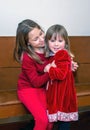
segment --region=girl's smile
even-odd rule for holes
[[[58,52],[60,50],[65,49],[65,41],[62,37],[57,35],[56,38],[52,36],[52,37],[49,41],[48,43],[50,51],[52,51],[54,53]]]

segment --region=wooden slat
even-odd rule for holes
[[[6,66],[10,67],[15,66],[19,66],[19,64],[18,63],[14,61],[13,56],[13,51],[15,44],[15,37],[0,37],[0,67],[8,67]]]
[[[0,90],[5,90],[12,89],[16,89],[17,85],[18,76],[20,72],[20,68],[0,68]]]
[[[71,49],[74,54],[75,54],[76,58],[75,58],[77,62],[82,63],[90,63],[90,36],[71,36],[70,39],[70,44],[71,42],[70,46],[71,44]]]
[[[79,107],[90,106],[90,95],[86,95],[84,96],[83,94],[82,96],[78,96],[78,105]]]
[[[74,53],[76,57],[76,61],[78,61],[80,63],[90,63],[90,51],[89,53],[90,47],[90,36],[70,36],[69,39],[70,37],[71,49],[73,53]],[[3,61],[1,62],[0,62],[0,66],[19,66],[19,64],[18,64],[14,61],[13,60],[13,51],[15,44],[15,37],[0,37],[0,61]],[[4,58],[5,57],[7,58]]]
[[[75,82],[77,83],[86,84],[90,84],[90,64],[79,64],[78,70],[75,72]]]
[[[17,91],[15,90],[10,90],[6,91],[0,91],[0,118],[7,118],[15,116],[19,116],[24,115],[28,113],[28,111],[24,106],[19,100],[17,95]]]
[[[11,105],[15,104],[19,104],[21,102],[18,100],[17,91],[15,90],[3,90],[5,91],[0,91],[0,106]]]
[[[0,68],[0,90],[7,89],[5,90],[10,89],[15,89],[17,85],[17,82],[18,76],[20,72],[20,68]],[[86,84],[90,84],[90,64],[80,64],[79,68],[78,69],[76,73],[75,71],[75,82],[77,83]]]
[[[78,100],[78,107],[90,106],[90,85],[84,85],[80,84],[82,85],[78,84],[76,85],[76,89]]]
[[[22,116],[27,114],[28,112],[24,106],[22,106],[24,105],[20,103],[18,104],[12,104],[14,105],[10,104],[12,105],[0,106],[0,118],[8,118],[16,116]]]

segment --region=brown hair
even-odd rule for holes
[[[42,62],[36,53],[34,52],[32,47],[30,45],[28,48],[28,33],[34,29],[35,28],[41,29],[43,31],[39,25],[35,22],[32,20],[31,20],[28,19],[24,20],[18,24],[17,30],[16,33],[16,42],[14,50],[14,58],[16,61],[21,62],[21,60],[20,59],[23,52],[27,52],[31,57],[31,58],[35,59],[36,62],[41,63],[42,63]]]
[[[50,40],[54,34],[54,38],[56,39],[57,35],[59,35],[64,38],[65,42],[65,49],[67,49],[71,57],[73,57],[75,56],[71,53],[70,48],[70,42],[68,36],[68,34],[65,28],[64,27],[64,26],[57,24],[56,25],[52,25],[51,28],[50,26],[46,33],[45,40],[45,47],[46,53],[46,57],[50,57],[49,56],[50,51],[48,45],[48,40]]]

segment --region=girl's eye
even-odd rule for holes
[[[34,40],[33,38],[33,41],[37,41],[38,39],[38,38],[37,36]]]
[[[52,39],[51,42],[55,42],[56,41]]]
[[[59,42],[62,42],[64,40],[59,40]]]
[[[44,33],[40,32],[40,36]]]

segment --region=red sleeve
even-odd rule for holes
[[[63,50],[59,51],[57,54],[56,52],[55,59],[55,63],[57,67],[51,67],[49,71],[49,75],[52,80],[57,79],[57,80],[61,80],[65,79],[67,74],[69,70],[70,64],[70,58],[68,54],[65,50]]]
[[[37,69],[35,65],[35,61],[26,54],[23,56],[22,66],[22,70],[30,83],[32,84],[32,87],[42,87],[45,83],[46,85],[47,80],[48,82],[49,77],[48,73],[44,73],[44,72],[41,74],[39,74]]]

